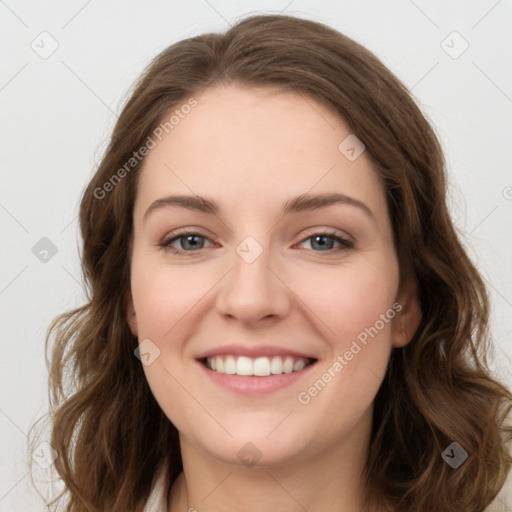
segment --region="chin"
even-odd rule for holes
[[[300,431],[291,431],[290,425],[284,426],[288,419],[279,425],[284,419],[280,416],[279,421],[274,422],[272,428],[268,428],[268,424],[262,425],[253,423],[245,428],[234,428],[228,429],[232,437],[220,428],[215,433],[202,431],[187,437],[189,443],[193,444],[195,448],[207,453],[212,457],[227,464],[251,468],[263,468],[274,467],[294,462],[305,456],[314,444],[314,435],[308,437],[302,428]]]

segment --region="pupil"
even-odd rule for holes
[[[323,239],[330,238],[328,237],[323,235],[321,236],[316,236],[314,237],[315,241]],[[324,243],[320,243],[320,247],[324,249],[326,248],[326,246],[325,241]],[[327,247],[328,250],[331,247]]]
[[[197,240],[194,243],[194,239],[198,239],[199,237],[195,235],[190,235],[186,237],[186,240],[185,244],[189,244],[192,239],[191,247],[197,247]]]

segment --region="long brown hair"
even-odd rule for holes
[[[489,301],[484,282],[463,248],[446,206],[445,162],[437,136],[404,85],[368,50],[344,35],[320,23],[283,15],[258,15],[243,19],[223,34],[209,33],[175,43],[155,58],[142,75],[120,115],[104,157],[82,196],[80,208],[80,227],[83,240],[82,263],[88,303],[56,318],[47,332],[46,351],[54,334],[49,365],[51,444],[59,455],[53,464],[65,486],[66,511],[142,511],[156,474],[166,468],[171,486],[182,469],[177,430],[160,409],[149,388],[139,360],[133,355],[138,343],[127,325],[126,298],[130,292],[130,246],[134,200],[143,159],[132,161],[133,153],[153,139],[160,123],[188,100],[214,84],[276,85],[319,100],[341,116],[361,141],[384,183],[402,279],[409,275],[416,281],[423,318],[410,344],[393,350],[385,379],[376,396],[366,475],[368,500],[390,501],[398,512],[481,511],[494,499],[504,482],[512,460],[505,447],[512,431],[505,421],[512,402],[511,392],[491,376],[486,359],[491,340],[488,327]],[[453,470],[442,458],[442,451],[455,441],[470,455],[461,466]]]

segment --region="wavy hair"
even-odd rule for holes
[[[373,53],[346,36],[321,23],[284,15],[256,15],[241,20],[224,33],[209,33],[179,41],[155,57],[135,85],[117,121],[105,154],[81,198],[79,220],[83,244],[81,258],[87,303],[55,318],[46,333],[49,380],[51,430],[50,443],[59,455],[53,464],[65,488],[47,507],[55,506],[66,496],[66,511],[140,512],[145,506],[156,474],[166,469],[169,489],[182,469],[178,432],[155,401],[134,350],[138,343],[127,325],[126,306],[130,291],[130,263],[133,209],[139,175],[145,160],[131,160],[165,118],[190,98],[217,84],[234,83],[250,86],[277,86],[321,101],[341,117],[362,142],[384,184],[401,275],[415,280],[423,318],[409,345],[393,349],[387,372],[375,400],[373,422],[365,474],[367,502],[390,502],[397,512],[481,512],[496,496],[506,479],[512,460],[506,444],[512,437],[512,427],[505,422],[512,403],[510,389],[492,377],[485,355],[492,349],[488,323],[489,300],[484,281],[464,250],[446,204],[445,160],[437,136],[408,90]],[[470,455],[461,466],[454,470],[442,459],[442,451],[456,440]]]

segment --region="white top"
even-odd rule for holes
[[[166,471],[163,471],[156,480],[148,500],[144,509],[144,512],[168,512],[168,507],[166,491]],[[512,512],[512,472],[511,470],[504,485],[497,497],[485,510],[485,512]]]
[[[168,512],[168,507],[166,491],[165,489],[166,485],[167,472],[163,470],[158,477],[153,487],[143,512]]]

